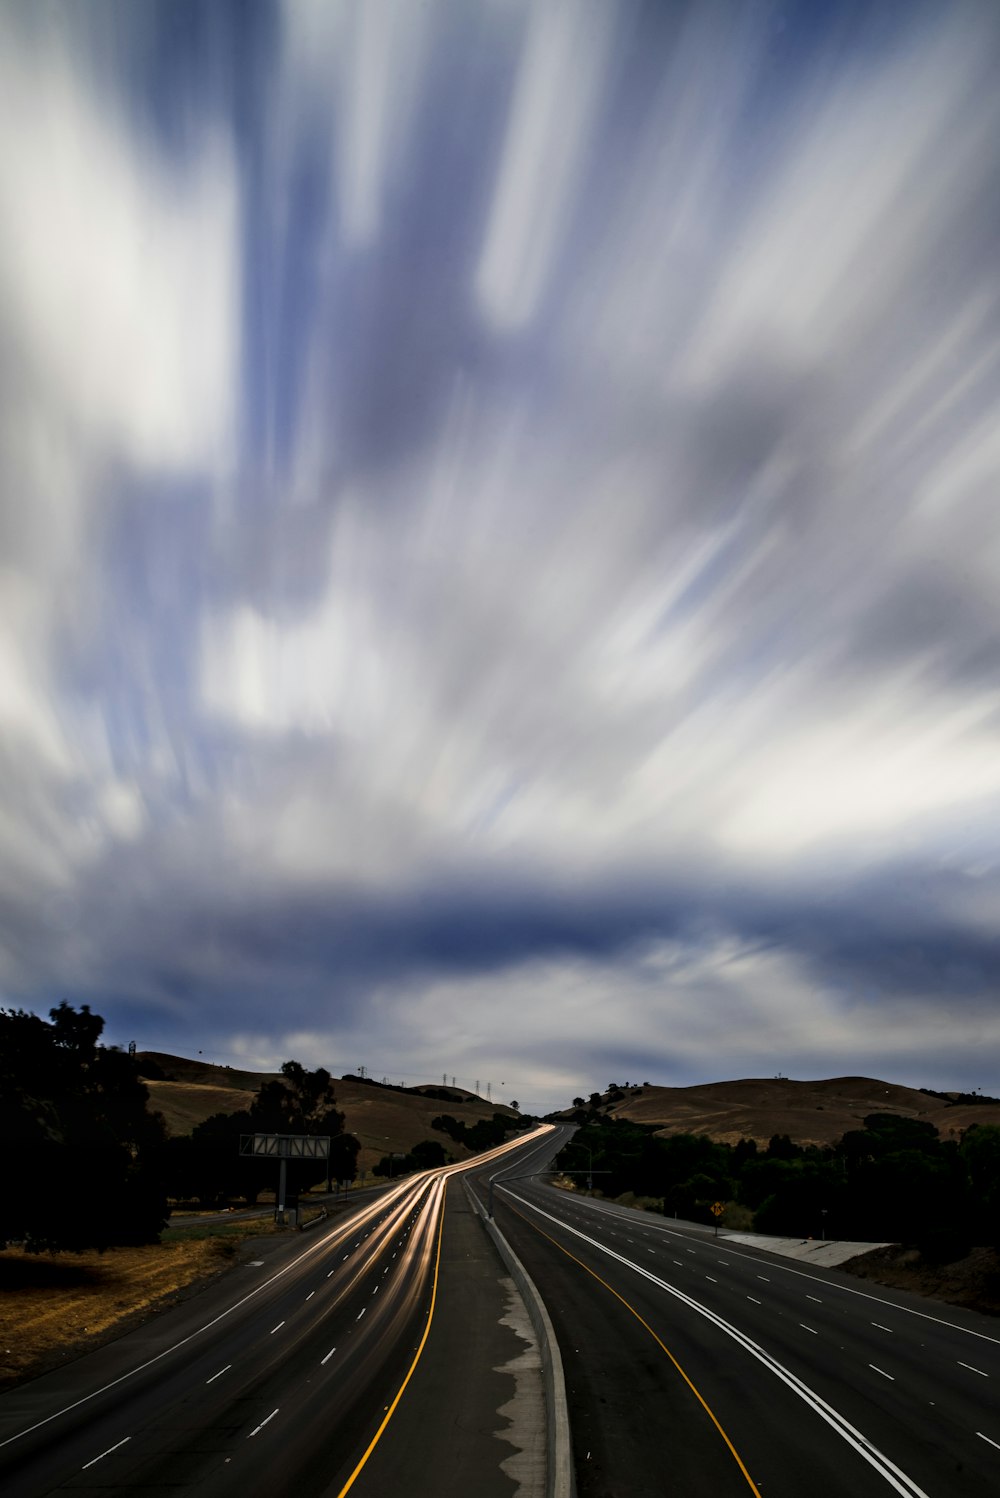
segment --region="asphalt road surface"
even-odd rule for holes
[[[661,1498],[665,1494],[776,1498],[876,1498],[893,1492],[912,1498],[976,1498],[1000,1491],[1000,1326],[990,1318],[877,1287],[743,1246],[732,1247],[708,1230],[562,1192],[543,1181],[499,1179],[494,1182],[496,1220],[534,1279],[552,1317],[565,1364],[579,1498]]]
[[[99,1351],[0,1398],[0,1490],[6,1498],[38,1498],[53,1492],[154,1493],[190,1488],[214,1498],[261,1493],[332,1494],[377,1492],[364,1481],[366,1463],[377,1450],[383,1463],[397,1431],[392,1418],[402,1391],[420,1361],[439,1287],[439,1258],[448,1178],[468,1167],[450,1167],[405,1180],[345,1217],[289,1244],[283,1241],[193,1300]],[[535,1159],[538,1145],[520,1140],[474,1162]],[[458,1364],[447,1367],[448,1377],[469,1382],[469,1370]],[[492,1490],[514,1493],[513,1482]],[[447,1378],[438,1393],[447,1399]]]

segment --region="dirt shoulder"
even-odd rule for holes
[[[918,1249],[892,1245],[875,1249],[840,1265],[842,1271],[888,1288],[899,1289],[993,1316],[1000,1316],[1000,1254],[991,1248],[976,1248],[967,1256],[950,1264],[935,1265],[923,1259]]]

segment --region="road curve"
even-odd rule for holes
[[[209,1292],[96,1353],[0,1398],[0,1487],[6,1498],[28,1498],[77,1489],[141,1493],[182,1486],[220,1498],[260,1491],[340,1495],[362,1487],[366,1453],[392,1438],[392,1409],[419,1358],[434,1305],[447,1182],[467,1165],[431,1171],[405,1180],[357,1210],[274,1255],[240,1268]],[[476,1169],[533,1155],[537,1140],[521,1138],[471,1163]]]
[[[967,1498],[1000,1489],[1000,1326],[984,1317],[888,1291],[863,1290],[845,1277],[714,1238],[713,1232],[557,1190],[542,1181],[495,1181],[497,1219],[538,1286],[553,1318],[566,1367],[580,1498],[627,1492],[633,1498],[669,1491],[778,1498],[866,1498],[895,1493],[908,1498]]]

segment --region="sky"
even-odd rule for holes
[[[0,1003],[43,1013],[63,999],[103,1014],[107,1040],[265,1070],[287,1059],[411,1083],[450,1078],[539,1112],[622,1080],[677,1086],[747,1076],[871,1075],[916,1086],[1000,1092],[1000,17],[990,3],[565,0],[7,4],[0,22]]]

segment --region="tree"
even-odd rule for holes
[[[6,1181],[0,1204],[0,1243],[23,1242],[30,1251],[96,1248],[156,1241],[167,1215],[158,1157],[165,1135],[161,1116],[148,1111],[148,1094],[133,1060],[117,1049],[98,1044],[105,1021],[84,1005],[77,1011],[64,1002],[50,1011],[51,1024],[28,1012],[0,1010],[0,1139],[3,1143]]]

